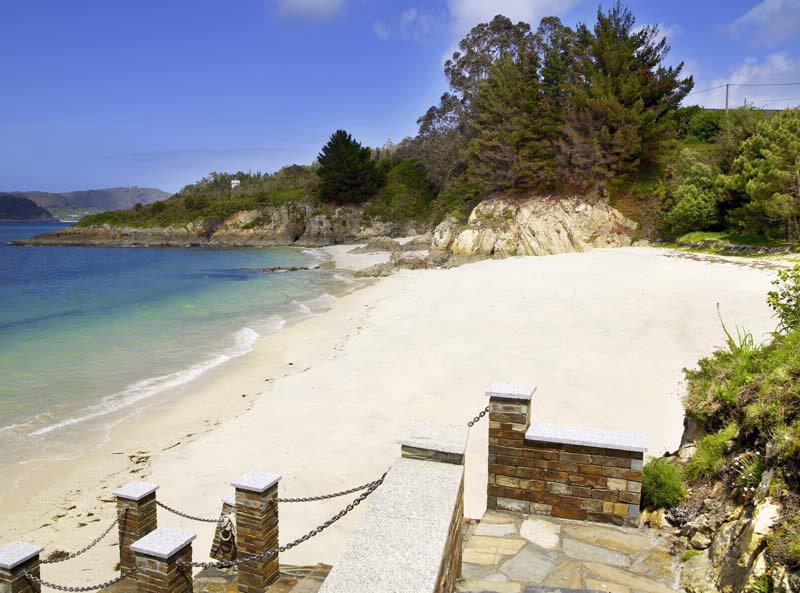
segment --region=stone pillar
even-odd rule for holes
[[[251,471],[244,474],[231,484],[236,490],[235,502],[237,535],[237,555],[239,559],[264,553],[279,546],[278,529],[278,485],[281,475],[255,471]],[[264,593],[268,585],[279,577],[279,556],[277,552],[269,558],[242,563],[238,567],[238,591],[242,593]]]
[[[142,538],[132,543],[130,548],[134,554],[136,571],[137,593],[192,593],[193,589],[192,570],[190,566],[179,566],[178,562],[192,562],[191,542],[196,538],[194,534],[175,529],[161,528],[152,531]]]
[[[27,579],[24,573],[28,573],[40,579],[40,566],[39,555],[43,548],[29,543],[17,541],[0,546],[0,593],[40,593],[41,589],[40,585]]]
[[[531,416],[531,399],[537,387],[530,384],[515,384],[494,382],[485,393],[489,399],[489,452],[488,461],[489,465],[487,493],[487,508],[494,510],[500,508],[504,510],[513,510],[527,513],[530,509],[529,501],[519,500],[508,501],[503,495],[508,489],[517,490],[527,490],[529,486],[524,476],[512,477],[497,474],[497,470],[504,465],[504,460],[523,456],[520,451],[524,446],[525,434],[530,424]],[[498,498],[502,499],[498,508]]]
[[[157,485],[142,482],[134,481],[112,492],[117,500],[120,564],[120,572],[131,570],[135,565],[135,556],[131,549],[131,544],[145,536],[157,528],[157,514],[156,495]]]
[[[235,560],[237,555],[236,548],[236,544],[232,533],[223,533],[223,524],[217,524],[211,550],[210,557],[218,561],[228,561]],[[234,517],[234,526],[235,524],[235,495],[231,494],[222,498],[221,518],[226,515]],[[229,540],[225,539],[228,536]]]

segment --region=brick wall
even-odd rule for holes
[[[491,509],[540,514],[562,518],[597,521],[621,525],[635,526],[639,524],[643,452],[612,448],[575,445],[548,441],[535,441],[525,438],[530,422],[530,401],[492,397],[490,402],[489,423],[489,475],[487,494],[487,507]]]

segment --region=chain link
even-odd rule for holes
[[[292,503],[307,502],[330,499],[357,492],[371,487],[379,481],[374,481],[349,489],[329,494],[310,497],[288,498],[277,498],[278,502],[285,503]]]
[[[467,423],[467,427],[470,428],[480,421],[481,417],[482,418],[489,412],[490,408],[488,405],[487,407],[483,409],[480,413]]]
[[[155,501],[157,505],[174,514],[181,517],[192,520],[200,522],[213,523],[219,523],[222,519],[212,519],[195,516],[184,513],[165,504],[159,501]]]
[[[265,552],[261,554],[239,558],[235,560],[215,562],[192,562],[180,561],[177,563],[179,567],[226,568],[236,566],[247,562],[266,559],[280,553],[287,551],[317,535],[332,525],[351,511],[362,502],[383,483],[386,473],[384,473],[381,478],[371,483],[367,489],[363,491],[360,495],[335,515],[314,529],[297,539],[285,545]]]
[[[76,593],[94,591],[106,588],[121,581],[130,576],[136,571],[135,567],[117,577],[96,585],[80,586],[67,586],[51,583],[43,580],[35,576],[29,572],[25,572],[24,575],[27,579],[44,587],[69,592]]]
[[[77,557],[86,552],[98,544],[118,523],[122,519],[123,521],[128,509],[126,507],[122,512],[120,517],[115,518],[112,522],[99,536],[86,546],[75,552],[69,554],[63,557],[40,560],[40,564],[52,564],[66,561]]]

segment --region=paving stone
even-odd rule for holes
[[[492,581],[506,581],[509,579],[504,575],[497,572],[497,567],[493,566],[477,565],[476,564],[462,563],[462,578],[465,580]]]
[[[630,588],[626,586],[615,583],[587,578],[586,581],[586,587],[591,590],[600,591],[610,593],[630,593]]]
[[[489,523],[502,524],[509,524],[507,523],[516,524],[516,516],[505,513],[494,511],[487,511],[481,520],[481,524]]]
[[[586,524],[584,525],[565,525],[563,529],[565,535],[569,535],[573,539],[610,549],[618,552],[633,555],[656,544],[656,539],[637,529],[622,529]]]
[[[633,590],[645,593],[675,593],[675,591],[662,583],[657,582],[616,567],[590,562],[585,562],[584,566],[588,573],[589,577],[596,578],[601,581],[608,581],[627,586]]]
[[[548,574],[552,569],[556,562],[558,556],[555,552],[547,551],[529,544],[527,545],[513,558],[504,563],[500,568],[501,572],[513,580],[520,581],[527,583],[540,583]]]
[[[474,535],[483,536],[489,536],[500,537],[512,535],[518,535],[516,527],[513,523],[501,523],[497,524],[480,522],[473,531]]]
[[[559,546],[561,526],[551,521],[541,519],[531,518],[524,521],[521,526],[520,531],[520,535],[532,543],[542,548],[549,549],[555,549]]]
[[[484,536],[472,536],[467,543],[466,547],[463,551],[462,558],[463,562],[485,565],[496,565],[503,560],[503,556],[510,556],[515,554],[521,550],[526,544],[526,540],[514,538],[504,538]]]
[[[631,571],[651,579],[656,580],[671,586],[677,584],[678,576],[677,564],[676,560],[665,546],[659,546],[646,551],[636,558],[630,568]]]
[[[542,582],[542,585],[574,588],[579,589],[584,587],[582,572],[582,564],[579,562],[562,558],[554,567]]]
[[[486,581],[464,581],[457,584],[457,591],[464,593],[520,593],[522,586],[520,583],[515,583],[511,582],[501,583]]]
[[[587,561],[593,561],[617,566],[628,567],[632,564],[629,556],[624,554],[595,545],[571,539],[563,539],[562,548],[565,554],[570,557],[575,559]]]

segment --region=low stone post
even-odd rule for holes
[[[192,562],[192,553],[191,542],[195,539],[195,535],[181,530],[166,528],[158,528],[142,538],[132,543],[130,547],[134,555],[136,571],[135,575],[138,593],[192,593],[193,589],[192,570],[190,566],[180,566],[179,562]]]
[[[157,485],[143,482],[133,481],[111,493],[116,497],[117,503],[120,563],[120,571],[125,572],[135,567],[135,556],[131,549],[131,544],[142,538],[157,528],[157,514],[156,495]]]
[[[41,589],[40,585],[28,579],[24,573],[29,573],[36,578],[40,578],[40,564],[39,555],[43,548],[29,543],[17,541],[0,546],[0,593],[39,593]]]
[[[498,510],[498,497],[503,498],[500,508],[504,510],[513,510],[527,513],[530,509],[529,501],[515,500],[509,501],[503,497],[500,488],[523,489],[527,487],[524,476],[512,477],[497,474],[497,469],[503,465],[504,458],[521,457],[520,451],[524,446],[525,434],[529,427],[531,416],[531,400],[536,389],[536,385],[494,382],[485,393],[489,399],[489,443],[487,501],[487,509]]]
[[[236,489],[235,501],[237,541],[237,558],[241,558],[261,554],[279,546],[278,527],[278,486],[280,475],[251,470],[230,484]],[[279,577],[279,557],[278,552],[264,559],[245,562],[238,566],[238,591],[242,593],[264,593],[268,585]]]

